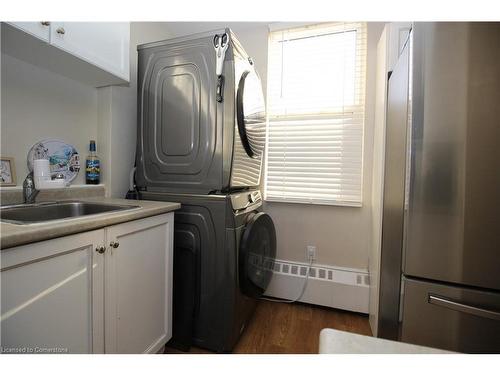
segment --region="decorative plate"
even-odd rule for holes
[[[62,173],[67,183],[73,181],[76,177],[80,169],[80,165],[79,154],[75,147],[61,140],[55,139],[46,139],[37,142],[30,148],[27,159],[28,163],[28,169],[33,172],[33,160],[42,158],[49,159],[50,165],[51,173]]]

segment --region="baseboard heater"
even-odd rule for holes
[[[308,285],[303,296],[299,301],[302,302],[325,306],[363,313],[368,313],[369,305],[369,276],[367,270],[327,266],[328,265],[313,265],[310,270]],[[273,277],[269,286],[266,292],[266,296],[285,299],[295,299],[300,293],[307,271],[308,264],[304,263],[287,261],[276,259],[273,266]]]

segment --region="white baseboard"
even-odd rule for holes
[[[313,264],[311,269],[307,287],[300,301],[302,302],[325,306],[363,313],[368,313],[369,309],[369,278],[367,270],[358,269],[354,269]],[[304,282],[308,264],[304,263],[286,261],[277,259],[274,263],[273,277],[269,286],[265,294],[266,296],[287,299],[293,299],[297,298],[301,291]]]

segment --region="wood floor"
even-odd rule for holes
[[[233,352],[240,354],[275,354],[279,353],[296,354],[318,353],[319,333],[324,328],[331,328],[366,335],[372,335],[366,315],[348,312],[340,310],[297,303],[292,304],[278,303],[261,300],[252,319],[249,323]],[[212,353],[205,350],[197,348],[191,348],[190,353]],[[183,353],[168,347],[164,353]]]

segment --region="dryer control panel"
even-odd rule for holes
[[[250,191],[246,191],[239,193],[235,193],[230,195],[233,211],[238,211],[246,209],[250,207],[253,209],[258,208],[262,203],[262,198],[260,190],[254,190]]]

